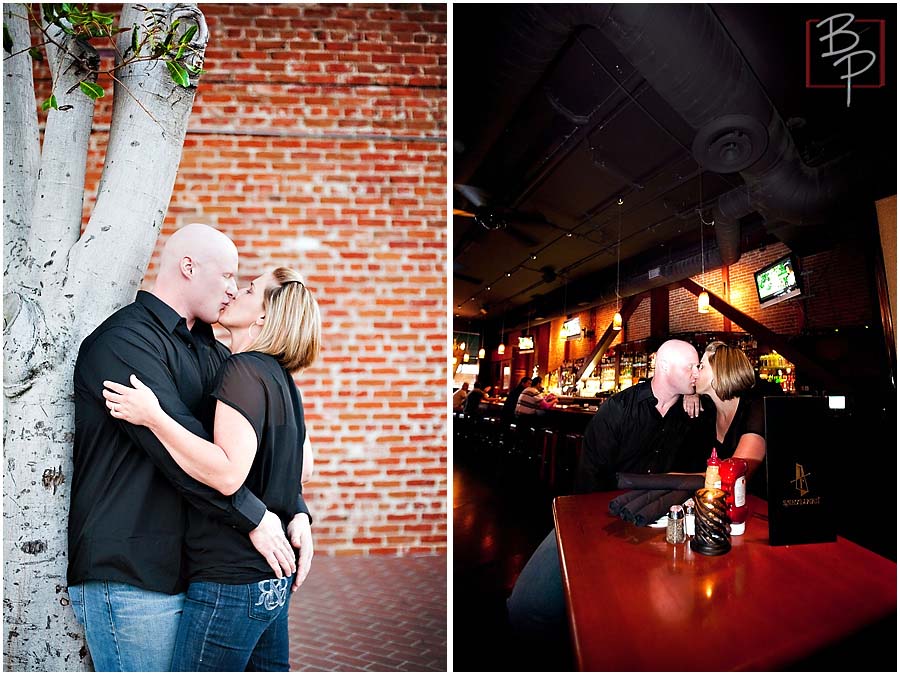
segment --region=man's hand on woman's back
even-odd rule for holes
[[[250,541],[256,549],[265,559],[277,577],[289,576],[296,571],[294,552],[284,533],[279,517],[267,510],[258,526],[249,533]]]

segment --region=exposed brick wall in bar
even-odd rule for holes
[[[711,308],[708,314],[699,314],[697,310],[697,296],[680,287],[670,290],[669,296],[670,300],[669,333],[677,333],[714,331],[721,331],[723,327],[722,315]],[[692,277],[692,280],[701,285],[709,291],[721,297],[723,293],[723,287],[721,271],[717,269]]]
[[[630,341],[641,340],[650,337],[650,311],[651,303],[649,297],[645,297],[632,314],[627,325],[627,339]]]
[[[730,295],[725,297],[722,269],[711,270],[691,278],[774,332],[784,335],[796,335],[802,332],[862,325],[873,321],[874,301],[866,269],[866,255],[857,245],[846,243],[826,252],[798,258],[802,296],[760,309],[754,278],[755,271],[791,252],[781,242],[743,253],[739,261],[729,267]],[[712,307],[707,315],[697,313],[697,297],[681,287],[669,290],[669,334],[725,330],[724,317]],[[569,341],[555,340],[550,346],[550,369],[557,369],[564,361],[587,357],[610,323],[617,307],[611,304],[569,315],[581,317],[582,327],[594,326],[595,338]],[[644,339],[650,336],[650,298],[644,298],[612,345]],[[563,322],[561,318],[553,321],[553,335],[558,338]],[[731,331],[746,332],[743,327],[732,322]]]
[[[202,4],[211,37],[176,184],[160,241],[185,223],[200,221],[219,228],[233,238],[241,253],[240,279],[247,281],[275,264],[300,268],[319,301],[323,313],[325,344],[320,363],[297,377],[316,454],[316,477],[304,490],[315,518],[316,551],[326,554],[394,554],[439,552],[447,548],[446,315],[446,6],[413,4]],[[96,106],[84,208],[86,222],[93,206],[107,137],[112,95]],[[35,71],[39,96],[48,90],[47,75],[39,63]],[[159,244],[143,284],[146,288],[155,276]]]

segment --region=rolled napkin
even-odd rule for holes
[[[681,504],[689,498],[693,493],[691,490],[673,490],[667,492],[659,497],[650,502],[634,515],[634,524],[641,527],[656,521],[669,512],[670,507],[676,504]]]
[[[644,526],[657,520],[668,512],[669,508],[675,504],[683,504],[694,492],[690,490],[632,490],[611,501],[609,507],[610,513],[638,526]]]
[[[633,491],[627,492],[611,501],[609,507],[610,513],[614,515],[619,515],[629,502],[643,497],[645,492],[644,490],[635,490]]]
[[[617,515],[628,522],[635,522],[635,515],[649,504],[663,496],[668,491],[664,490],[635,490],[622,496],[631,495],[623,504]]]
[[[688,490],[693,492],[704,487],[705,477],[701,475],[689,474],[652,474],[616,473],[618,489],[641,490]]]

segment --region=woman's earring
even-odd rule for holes
[[[248,327],[248,336],[250,341],[252,342],[255,338],[256,337],[252,335],[252,327],[257,324],[255,323],[254,323],[249,326]]]

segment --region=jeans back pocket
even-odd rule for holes
[[[251,618],[267,621],[271,620],[278,616],[288,602],[291,577],[285,577],[281,579],[269,579],[248,585],[250,602],[249,611]]]

